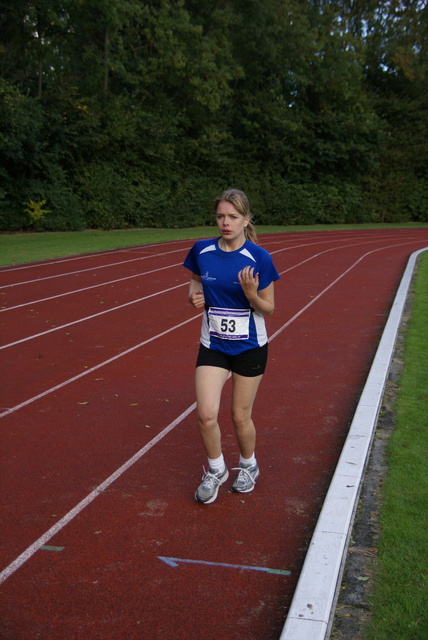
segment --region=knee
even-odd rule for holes
[[[200,428],[207,431],[216,427],[217,425],[217,413],[209,408],[198,408],[198,423]]]
[[[241,408],[232,410],[232,421],[236,432],[240,432],[245,430],[251,422],[251,413]]]

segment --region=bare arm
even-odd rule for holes
[[[246,267],[238,273],[238,277],[239,281],[246,296],[253,309],[264,316],[269,316],[273,314],[275,308],[274,297],[274,283],[272,282],[269,286],[262,290],[258,290],[259,282],[259,278],[257,272],[254,276],[254,268],[250,267]]]
[[[197,309],[204,307],[205,301],[201,284],[201,279],[198,275],[193,273],[189,284],[188,299],[191,305]]]

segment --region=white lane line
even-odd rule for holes
[[[144,260],[174,253],[187,250],[190,247],[183,247],[183,248],[156,254],[151,254],[147,256],[142,256],[128,260],[112,263],[105,265],[100,265],[84,269],[52,275],[25,281],[4,285],[0,285],[0,289],[10,288],[23,285],[66,276],[73,275],[104,268],[113,267],[117,265],[126,264],[137,261]],[[272,252],[274,253],[291,250],[302,247],[311,246],[318,244],[324,244],[338,241],[333,238],[331,238],[322,242],[317,241],[315,242],[298,245],[294,245]],[[379,239],[375,239],[370,241],[375,243]],[[6,271],[0,271],[0,274]],[[265,244],[273,244],[269,242]]]
[[[109,281],[96,284],[70,291],[65,292],[44,298],[27,302],[17,305],[0,309],[0,313],[5,312],[51,300],[73,294],[82,292],[107,285],[146,275],[159,271],[182,266],[182,263],[176,263],[167,266],[142,273],[140,273]],[[272,255],[280,252],[293,250],[299,248],[329,243],[336,240],[330,239],[329,241],[317,242],[291,246],[271,251]],[[380,241],[378,239],[367,242],[366,240],[350,245],[335,247],[329,250],[338,250],[352,246],[371,243]],[[347,239],[343,239],[343,243],[347,241]],[[66,272],[61,275],[68,275]],[[277,242],[268,244],[278,244]],[[6,285],[9,286],[16,286],[14,285]],[[322,254],[316,254],[317,256]]]
[[[178,324],[132,347],[100,363],[89,369],[84,371],[49,389],[7,410],[0,414],[0,419],[18,410],[23,408],[44,397],[58,390],[63,388],[69,384],[76,381],[93,372],[117,360],[143,346],[157,339],[158,339],[200,317],[203,314],[199,314],[189,319]]]
[[[371,233],[367,234],[355,232],[350,232],[346,235],[341,230],[341,237],[333,236],[329,235],[334,232],[328,231],[321,232],[321,238],[327,235],[331,236],[329,242],[345,242],[356,239],[373,242],[379,242],[388,240],[420,239],[416,231],[426,230],[422,228],[420,229],[408,229],[410,230],[397,229],[397,231],[407,231],[406,235],[400,234],[404,237],[397,238],[397,234],[392,231],[386,233],[378,237],[373,236]],[[273,240],[273,236],[271,236],[269,245],[276,244],[281,244],[282,240]],[[286,239],[294,238],[294,234],[288,234]],[[409,235],[413,231],[415,235]]]
[[[374,359],[362,393],[325,500],[313,534],[280,640],[326,640],[329,636],[333,620],[336,597],[340,584],[353,523],[375,430],[399,329],[417,258],[428,247],[412,253],[398,289]]]
[[[89,494],[60,520],[29,547],[0,573],[0,585],[18,569],[55,535],[94,500],[100,493],[104,491],[125,472],[139,460],[152,448],[189,415],[196,407],[196,403],[192,403],[187,409],[133,456],[119,468],[93,491]]]
[[[51,393],[88,374],[89,373],[98,369],[144,345],[172,331],[195,318],[200,317],[201,313],[191,319],[169,329],[135,346],[112,358],[107,360],[84,372],[65,381],[59,385],[52,388],[18,405],[7,410],[0,414],[0,418],[14,412]],[[403,246],[407,244],[413,244],[413,241],[391,245],[373,250],[364,254],[328,286],[316,296],[304,307],[298,312],[270,337],[270,341],[278,335],[331,288],[348,273],[360,262],[366,257],[371,254],[398,246]],[[178,288],[188,283],[186,282],[173,288]],[[113,310],[107,310],[99,315],[109,312]],[[288,269],[280,273],[286,273]]]
[[[0,313],[13,310],[27,306],[34,305],[43,302],[70,295],[87,291],[96,288],[139,277],[143,277],[147,275],[168,269],[174,267],[181,266],[182,263],[175,263],[175,264],[132,275],[101,283],[96,284],[86,287],[58,294],[41,299],[27,302],[7,308],[0,309]]]
[[[298,267],[326,253],[332,252],[337,250],[346,249],[357,246],[366,245],[377,241],[369,241],[371,242],[362,241],[364,242],[359,242],[351,244],[345,246],[335,247],[319,252],[292,266],[283,271],[280,272],[280,275],[284,275],[283,274],[293,270]],[[381,250],[389,248],[390,244],[386,247],[381,247],[376,250]],[[272,254],[279,251],[273,251]],[[413,241],[408,243],[413,244]],[[401,246],[399,245],[391,245],[394,246]],[[402,244],[407,244],[406,242]]]
[[[171,244],[188,243],[191,239],[184,239],[186,240],[137,245],[103,251],[80,255],[76,255],[65,258],[55,258],[44,260],[29,264],[19,265],[2,268],[0,266],[0,274],[34,268],[39,268],[47,266],[70,262],[87,259],[95,259],[101,256],[108,255],[114,255],[120,253],[130,253],[148,248],[159,247],[163,247]],[[154,258],[158,254],[152,254]]]
[[[81,318],[62,325],[59,325],[50,329],[21,339],[7,344],[0,347],[0,350],[2,350],[45,335],[94,318],[120,309],[123,307],[139,302],[151,297],[165,293],[181,286],[187,285],[187,281],[180,285],[134,300],[86,317]],[[316,254],[304,260],[281,272],[280,273],[281,275],[294,269],[326,253],[345,248],[343,247],[334,247]],[[368,244],[365,242],[348,245],[346,248],[363,244]],[[181,262],[174,265],[170,266],[180,266]],[[26,303],[23,305],[18,306],[25,306],[33,303]],[[271,253],[277,253],[282,250],[278,250]],[[170,268],[168,267],[164,267],[158,270]],[[69,294],[60,294],[64,296]]]
[[[38,549],[45,544],[89,504],[108,486],[128,469],[170,431],[195,409],[195,403],[184,411],[180,416],[134,456],[115,472],[94,491],[90,494],[75,507],[9,565],[0,573],[0,584],[25,563]],[[23,403],[0,415],[2,417],[64,386],[131,352],[149,342],[168,333],[173,329],[170,329],[98,365],[42,394]],[[366,256],[389,247],[385,247],[367,253],[358,260],[321,293],[317,296],[317,300]],[[314,303],[314,299],[270,337],[270,341],[276,337],[309,307]],[[202,313],[178,325],[174,329],[183,325],[202,315]],[[306,635],[301,640],[318,640],[314,637]],[[280,640],[289,640],[284,635]],[[296,636],[292,640],[300,640]]]
[[[12,288],[12,287],[35,283],[42,282],[42,281],[52,279],[74,275],[96,270],[110,267],[114,267],[118,265],[127,264],[138,261],[145,260],[184,251],[190,247],[184,247],[184,248],[166,252],[145,256],[108,264],[106,265],[100,265],[88,268],[47,276],[5,285],[0,285],[0,289]],[[301,247],[310,246],[317,244],[323,244],[318,242],[292,246],[283,249],[275,251],[275,253]],[[323,243],[332,242],[335,240],[331,239]],[[105,283],[100,283],[100,287]],[[28,303],[29,304],[33,304],[36,302]]]
[[[173,244],[196,242],[199,238],[191,238],[175,241],[136,245],[81,255],[76,255],[65,258],[53,258],[29,264],[14,265],[7,267],[0,267],[0,274],[54,265],[81,260],[95,259],[101,256],[108,255],[113,255],[121,253],[130,253],[155,247],[164,247]],[[313,233],[312,238],[316,237],[317,232],[300,231],[298,232],[286,232],[280,233],[260,234],[261,238],[266,239],[266,244],[277,244],[285,240],[291,242],[300,236],[303,238],[307,233]],[[360,230],[360,237],[370,238],[370,230]],[[352,235],[355,240],[355,231],[338,230],[340,234]],[[346,236],[343,238],[331,238],[330,241],[346,241]],[[283,240],[276,240],[274,243],[273,238],[280,238],[282,234],[284,236]],[[326,234],[325,230],[318,232],[320,237]],[[156,257],[163,254],[152,254],[146,257]],[[403,228],[397,228],[396,231],[403,231]],[[418,229],[411,229],[410,231],[415,231]],[[332,230],[327,233],[335,233]],[[188,248],[184,246],[183,250]]]
[[[65,258],[53,258],[27,264],[13,265],[4,267],[0,267],[0,274],[54,265],[81,260],[95,259],[105,255],[114,255],[122,253],[131,253],[139,251],[143,251],[148,248],[153,248],[164,247],[170,245],[187,244],[190,242],[196,242],[199,238],[187,238],[187,239],[147,244],[133,245],[132,246],[80,255],[78,254]],[[308,232],[301,232],[289,234],[285,232],[285,238],[291,241],[300,235],[303,236]],[[265,238],[274,237],[280,237],[281,234],[262,234]],[[155,257],[159,254],[151,254],[151,257]],[[318,232],[321,234],[324,232]]]
[[[59,274],[55,274],[34,279],[0,286],[0,289],[4,289],[23,285],[42,282],[46,280],[74,275],[87,272],[111,267],[115,267],[119,265],[155,258],[186,250],[186,248],[171,251],[130,259],[104,265],[100,265],[92,267]]]
[[[7,344],[0,346],[0,350],[15,346],[24,342],[49,334],[53,332],[67,328],[73,325],[87,321],[101,316],[124,308],[162,294],[167,293],[181,287],[188,285],[188,281],[180,284],[145,296],[103,311],[70,322],[50,329]]]
[[[399,246],[403,246],[407,244],[413,244],[413,242],[405,242],[381,248],[375,249],[363,255],[353,264],[334,280],[322,291],[317,295],[307,304],[273,334],[270,338],[270,340],[274,339],[278,335],[296,319],[301,315],[329,290],[346,275],[358,264],[365,258],[370,255],[377,252]],[[292,268],[280,273],[282,274],[292,269]]]

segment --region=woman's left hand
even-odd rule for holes
[[[259,285],[259,278],[258,273],[254,273],[254,267],[247,266],[238,273],[238,279],[243,291],[246,296],[250,301],[257,296],[257,293]]]

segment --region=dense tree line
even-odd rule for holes
[[[0,5],[0,229],[9,230],[32,228],[56,230],[90,227],[174,227],[207,224],[211,219],[210,204],[219,191],[234,185],[248,191],[259,223],[267,224],[428,221],[428,117],[427,80],[428,2],[411,0],[151,0],[1,0]]]

